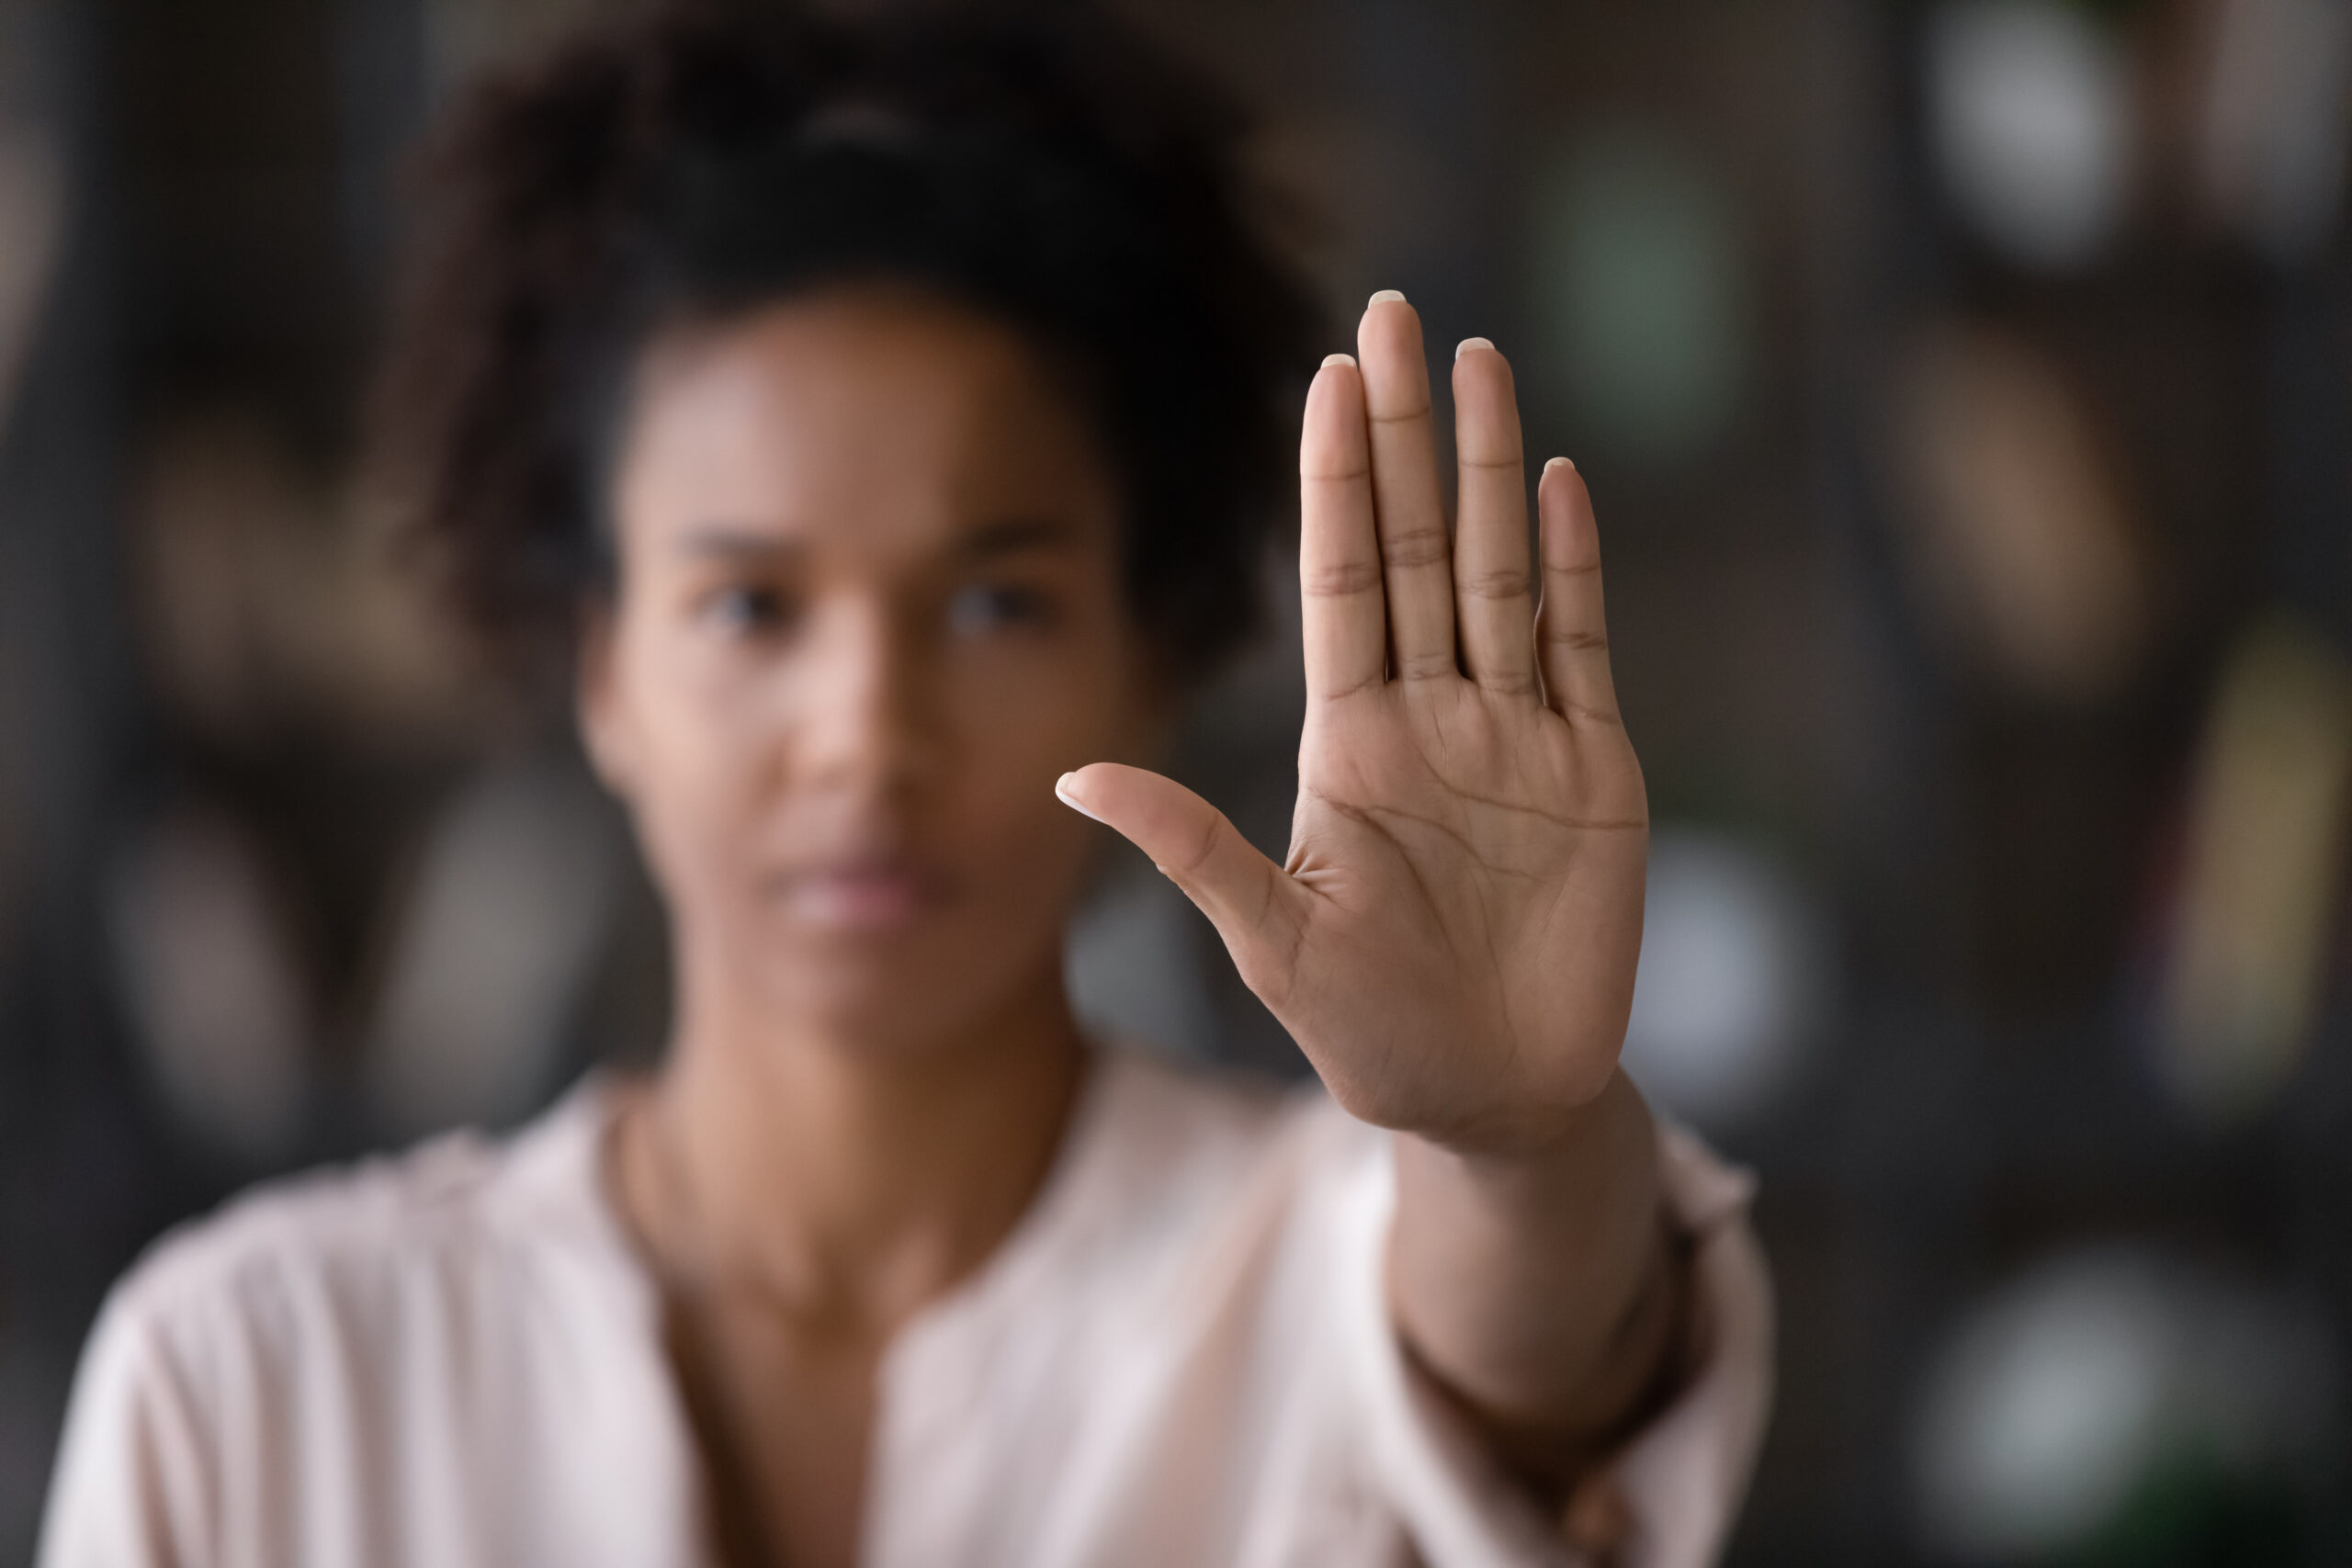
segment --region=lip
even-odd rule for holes
[[[852,934],[887,934],[909,929],[937,910],[948,899],[947,879],[935,868],[910,860],[892,858],[799,866],[781,872],[768,880],[769,897],[797,923],[819,930]]]

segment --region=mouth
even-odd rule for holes
[[[782,872],[771,878],[767,888],[771,901],[797,923],[819,930],[852,934],[886,934],[907,930],[938,909],[948,898],[947,878],[936,869],[912,860],[891,858],[802,866]]]

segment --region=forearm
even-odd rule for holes
[[[1664,1221],[1654,1125],[1638,1093],[1621,1070],[1550,1146],[1508,1156],[1460,1155],[1408,1134],[1396,1138],[1397,1206],[1389,1258],[1390,1293],[1399,1329],[1417,1359],[1524,1464],[1563,1472],[1619,1433],[1654,1389],[1675,1346],[1687,1280]]]

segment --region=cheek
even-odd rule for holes
[[[761,694],[755,683],[728,679],[677,638],[641,634],[622,645],[624,680],[620,692],[633,739],[628,803],[650,869],[675,906],[704,902],[696,890],[741,860],[747,835],[763,806],[761,781],[772,772],[777,726],[761,717]]]
[[[760,746],[760,727],[751,722],[750,692],[729,689],[693,668],[691,662],[654,650],[644,662],[637,701],[649,743],[647,764],[656,786],[648,792],[659,802],[707,811],[741,789],[741,782],[752,769]]]
[[[1147,761],[1137,744],[1146,726],[1128,658],[1114,638],[1105,637],[1048,659],[972,657],[953,663],[944,681],[942,715],[956,733],[945,757],[943,795],[959,819],[954,831],[976,861],[995,866],[994,879],[1021,893],[1062,897],[1072,891],[1099,829],[1053,794],[1060,774],[1098,761]]]

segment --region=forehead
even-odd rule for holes
[[[899,557],[936,552],[972,528],[1040,519],[1104,532],[1115,524],[1114,487],[1101,451],[1063,378],[1019,333],[970,310],[910,291],[864,289],[815,295],[658,340],[641,362],[614,493],[623,536],[639,547],[681,530],[723,525],[818,545]]]

